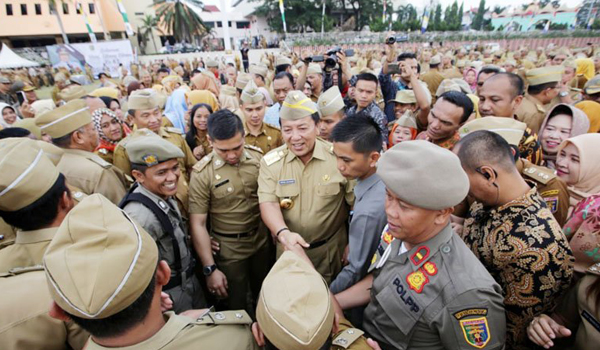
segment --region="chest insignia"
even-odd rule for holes
[[[327,174],[322,177],[323,182],[328,182],[330,180],[330,176]]]
[[[288,198],[285,198],[280,201],[280,207],[283,209],[289,210],[289,209],[293,208],[294,204],[294,202],[292,199]]]
[[[426,274],[420,269],[418,270],[413,272],[408,275],[406,279],[410,289],[411,289],[418,293],[421,293],[424,287],[429,281]]]

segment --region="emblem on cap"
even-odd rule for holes
[[[148,166],[152,166],[158,164],[158,159],[157,155],[153,154],[148,154],[142,157],[142,161]]]

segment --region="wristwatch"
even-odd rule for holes
[[[211,265],[205,266],[204,266],[202,271],[203,271],[204,276],[210,276],[217,268],[216,264]]]
[[[564,97],[568,96],[568,92],[566,91],[561,91],[559,94],[560,97]]]

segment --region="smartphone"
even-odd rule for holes
[[[19,104],[19,105],[23,105],[23,104],[26,100],[25,93],[23,91],[19,91],[18,93],[17,91],[17,96]]]
[[[397,74],[401,74],[402,72],[400,65],[397,63],[392,63],[388,64],[388,74],[392,74],[390,75]]]
[[[344,51],[346,52],[345,53],[346,57],[350,57],[354,56],[355,52],[354,53],[354,49],[348,49]]]

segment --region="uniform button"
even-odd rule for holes
[[[444,253],[450,253],[451,250],[450,246],[446,245],[442,247],[441,250]]]
[[[227,190],[228,192],[232,192],[233,190],[233,188],[232,187],[228,187]]]
[[[218,320],[223,320],[225,319],[225,315],[222,313],[220,312],[218,312],[214,314],[214,318]]]
[[[243,315],[240,313],[236,313],[235,316],[236,318],[241,319],[243,318]]]
[[[355,331],[351,330],[346,331],[349,333],[347,334],[354,334],[354,332]]]

